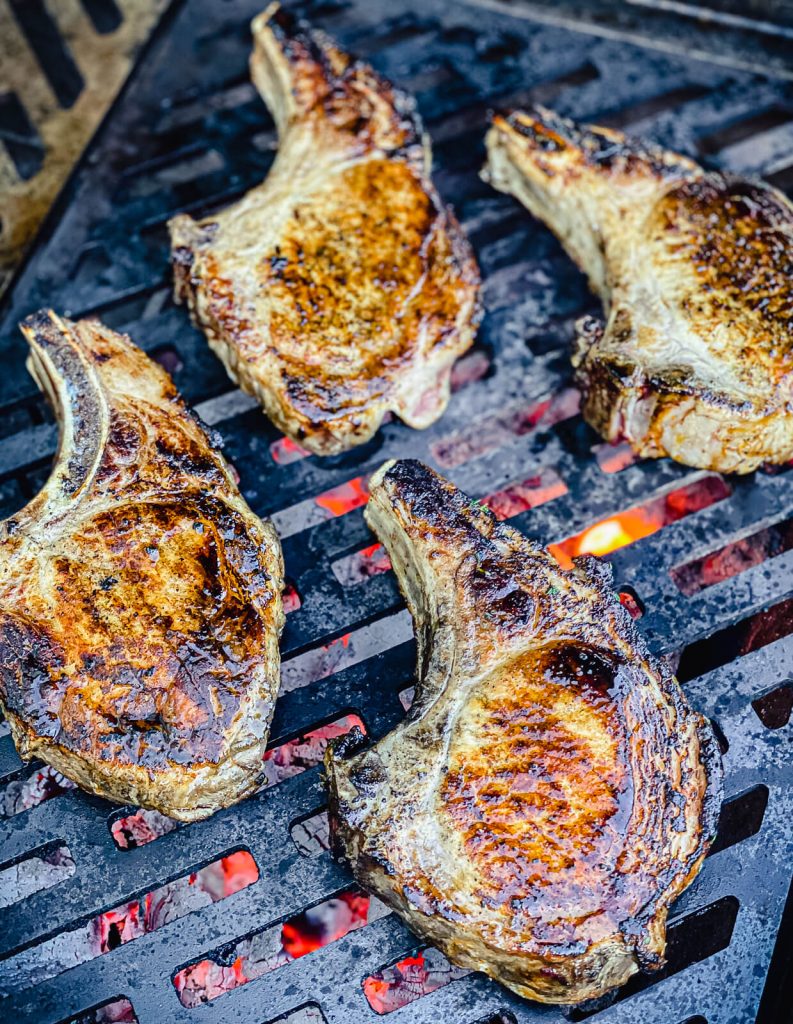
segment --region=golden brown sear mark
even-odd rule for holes
[[[616,705],[620,689],[612,693],[617,667],[612,657],[576,644],[560,643],[525,653],[499,669],[466,708],[465,719],[452,738],[447,775],[440,793],[441,805],[462,834],[466,848],[489,884],[481,890],[494,905],[538,902],[574,886],[583,894],[592,890],[591,866],[595,877],[615,855],[614,837],[624,831],[633,795],[624,760],[625,737]]]

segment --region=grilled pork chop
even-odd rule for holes
[[[297,24],[274,4],[253,21],[252,77],[277,123],[281,148],[267,179],[231,208],[198,222],[183,214],[170,221],[176,291],[237,384],[258,398],[266,414],[279,428],[316,454],[333,454],[369,440],[390,410],[412,427],[426,427],[441,415],[448,401],[451,365],[472,343],[479,316],[479,275],[473,254],[451,210],[443,206],[429,178],[430,156],[413,99],[338,48],[325,34]]]
[[[348,861],[358,880],[399,913],[417,934],[441,948],[454,963],[487,973],[520,994],[543,1002],[572,1003],[595,997],[624,982],[639,969],[662,966],[668,906],[696,876],[716,828],[721,776],[719,754],[709,722],[689,708],[673,675],[650,656],[612,590],[610,569],[591,557],[578,559],[574,571],[563,571],[546,551],[495,519],[420,462],[387,462],[372,479],[367,519],[387,549],[417,628],[419,678],[414,705],[403,723],[371,748],[344,759],[343,747],[327,756],[332,838],[336,852]]]
[[[183,403],[167,374],[126,338],[94,322],[71,323],[49,311],[30,317],[21,327],[30,345],[29,369],[60,417],[61,443],[53,472],[43,490],[20,512],[0,525],[0,698],[21,757],[41,757],[85,789],[111,799],[151,807],[179,820],[196,820],[247,795],[257,786],[279,679],[278,637],[283,624],[281,552],[272,524],[263,524],[247,507],[213,441]]]
[[[607,310],[605,327],[591,318],[581,321],[574,359],[587,421],[610,441],[624,436],[641,456],[669,456],[691,466],[745,474],[764,462],[787,462],[793,455],[793,205],[769,185],[708,173],[686,157],[626,139],[621,133],[599,127],[580,127],[542,108],[495,118],[487,138],[488,162],[484,175],[498,190],[512,193],[557,234],[571,256],[586,273]]]

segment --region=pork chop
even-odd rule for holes
[[[411,929],[461,966],[486,973],[523,996],[549,1003],[577,1003],[622,984],[639,969],[663,966],[667,908],[696,876],[716,828],[721,780],[720,757],[709,722],[690,709],[673,675],[650,655],[612,590],[610,568],[591,557],[577,559],[573,571],[563,571],[546,551],[508,527],[419,462],[387,462],[372,479],[367,520],[386,547],[415,624],[418,647],[418,677],[415,700],[406,720],[372,747],[345,759],[343,748],[326,756],[332,841],[337,854],[348,861],[357,879],[402,916]]]
[[[202,818],[254,791],[262,776],[262,761],[279,681],[278,637],[283,625],[281,551],[273,526],[258,519],[243,500],[216,443],[186,407],[167,374],[128,339],[94,322],[73,323],[49,311],[31,317],[21,326],[30,346],[29,369],[51,402],[60,421],[61,441],[53,471],[44,488],[24,509],[0,525],[0,697],[20,756],[44,759],[83,788],[110,799],[142,805],[184,821]]]
[[[763,183],[707,172],[686,157],[635,141],[611,129],[578,125],[540,107],[495,117],[487,138],[488,162],[483,176],[496,188],[514,195],[557,234],[606,307],[605,326],[590,317],[580,323],[574,360],[586,420],[608,440],[627,439],[639,456],[669,456],[689,466],[746,474],[764,462],[781,463],[793,459],[793,206],[783,194]]]
[[[183,214],[170,221],[176,297],[189,305],[192,317],[239,386],[257,397],[271,421],[306,448],[320,454],[335,454],[370,439],[390,411],[414,428],[426,427],[440,416],[448,403],[452,363],[472,344],[479,317],[477,264],[453,212],[442,204],[430,180],[430,154],[413,99],[341,49],[324,34],[297,23],[275,3],[253,21],[252,77],[278,125],[280,151],[267,179],[233,206],[197,222]]]

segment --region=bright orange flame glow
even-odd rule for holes
[[[327,491],[315,498],[316,504],[325,509],[335,517],[343,515],[348,512],[365,504],[368,499],[368,487],[366,479],[362,477],[358,477]]]
[[[270,445],[270,452],[273,459],[278,465],[286,465],[302,459],[312,454],[289,437],[284,437]]]
[[[322,646],[324,650],[329,650],[334,647],[340,645],[345,648],[349,646],[352,634],[349,632],[331,641],[327,644]]]
[[[421,995],[422,984],[426,982],[426,965],[423,953],[419,952],[417,955],[404,958],[387,970],[388,978],[381,975],[371,975],[364,979],[363,986],[365,995],[369,1003],[377,1013],[384,1014],[398,1007],[389,1005],[391,990],[401,983],[406,982],[417,990],[417,994]],[[411,990],[410,997],[403,1002],[410,1002],[414,996]]]
[[[664,524],[663,516],[636,509],[607,519],[595,524],[575,537],[549,547],[551,553],[564,568],[571,568],[573,564],[572,558],[585,554],[604,555],[617,550],[658,531]]]
[[[221,864],[224,880],[224,895],[229,896],[258,881],[259,873],[257,866],[251,854],[244,850],[240,850],[227,856],[222,859]]]
[[[729,485],[720,476],[715,475],[702,477],[685,486],[649,501],[642,505],[599,522],[580,533],[557,544],[548,546],[550,551],[563,568],[572,568],[572,558],[586,554],[605,555],[655,533],[665,526],[721,501],[731,493]]]

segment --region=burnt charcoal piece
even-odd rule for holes
[[[210,438],[179,397],[168,375],[124,337],[95,322],[70,322],[49,311],[31,317],[21,326],[30,346],[29,369],[55,409],[61,423],[61,443],[54,469],[43,490],[15,518],[0,525],[0,698],[21,757],[41,757],[86,790],[120,801],[136,803],[184,821],[202,818],[252,792],[260,782],[270,720],[279,683],[278,637],[283,624],[281,551],[273,526],[259,521],[241,497],[227,465]]]
[[[495,188],[512,194],[555,232],[605,305],[606,325],[588,317],[580,321],[574,361],[585,419],[608,440],[626,439],[641,457],[670,456],[686,465],[746,474],[764,463],[783,463],[793,458],[793,421],[788,404],[793,380],[793,263],[789,238],[793,229],[793,206],[783,194],[767,184],[707,172],[686,157],[629,139],[614,129],[579,125],[540,107],[496,117],[487,137],[488,163],[483,175]]]
[[[387,462],[373,477],[366,518],[387,549],[416,625],[419,670],[416,697],[405,721],[371,748],[348,759],[326,754],[332,845],[360,881],[459,966],[484,971],[523,996],[550,1003],[576,1003],[603,995],[642,969],[659,971],[664,965],[667,908],[695,877],[716,831],[721,783],[720,755],[709,721],[691,710],[670,670],[650,655],[611,587],[610,569],[592,557],[578,558],[572,571],[562,570],[548,552],[507,526],[418,461]]]
[[[189,305],[192,316],[236,383],[259,399],[266,414],[282,430],[310,451],[329,456],[369,441],[390,411],[414,428],[426,427],[440,416],[448,403],[453,363],[472,344],[479,315],[479,272],[471,249],[453,213],[443,205],[429,178],[429,148],[412,99],[338,47],[330,38],[295,21],[275,4],[253,21],[252,78],[276,120],[280,139],[279,154],[267,180],[230,208],[199,222],[181,214],[170,221],[176,297]]]

